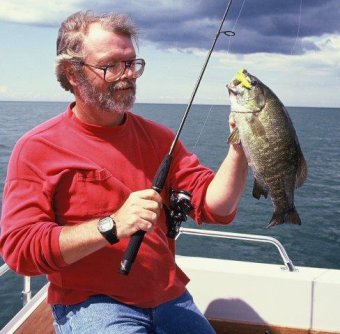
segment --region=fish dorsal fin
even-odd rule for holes
[[[305,160],[304,156],[300,148],[298,166],[296,175],[295,188],[302,186],[306,179],[308,174],[308,169],[307,164]]]
[[[230,144],[240,144],[241,141],[240,140],[239,130],[236,128],[235,127],[229,136],[227,140],[227,143]]]

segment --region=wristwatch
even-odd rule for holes
[[[98,231],[101,233],[110,244],[114,244],[120,241],[117,237],[116,224],[114,220],[110,216],[108,217],[100,218],[97,224]]]

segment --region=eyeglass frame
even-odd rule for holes
[[[82,66],[86,66],[97,69],[102,70],[103,70],[104,74],[103,76],[103,80],[107,82],[114,82],[119,80],[124,74],[127,68],[130,68],[132,62],[138,61],[142,61],[142,68],[143,70],[141,74],[137,77],[136,78],[140,77],[143,74],[145,65],[146,63],[144,59],[142,58],[131,59],[133,60],[122,61],[118,62],[111,65],[100,66],[96,66],[91,64],[88,64],[83,61],[79,61]],[[114,66],[119,63],[124,63],[124,68],[120,75],[114,80],[112,81],[108,81],[105,79],[107,71],[110,67],[114,67]]]

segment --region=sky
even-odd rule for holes
[[[0,100],[33,101],[73,101],[73,96],[61,88],[55,78],[54,67],[56,39],[61,21],[78,10],[91,10],[98,14],[114,11],[130,15],[139,29],[139,43],[138,56],[146,60],[145,72],[137,83],[137,103],[188,103],[216,35],[228,2],[224,0],[124,0],[0,0]],[[235,36],[219,35],[196,95],[194,104],[229,104],[226,85],[240,68],[245,68],[271,88],[286,106],[329,107],[340,108],[340,0],[233,0],[221,31],[234,31]]]

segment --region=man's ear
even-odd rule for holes
[[[65,73],[67,78],[69,82],[72,86],[76,86],[78,85],[78,81],[76,76],[74,72],[74,70],[71,65],[72,64],[67,63],[64,65],[65,71]]]

